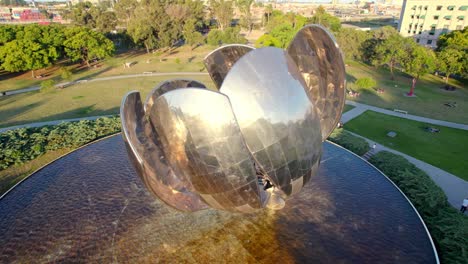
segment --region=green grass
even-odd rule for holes
[[[454,91],[446,91],[440,88],[446,83],[439,77],[435,76],[429,74],[417,82],[415,90],[416,97],[412,98],[406,97],[403,95],[409,91],[411,83],[411,78],[401,73],[396,73],[396,79],[392,81],[388,70],[384,69],[377,69],[361,63],[351,61],[347,61],[347,65],[346,69],[347,73],[348,87],[352,89],[360,92],[360,96],[356,98],[348,96],[347,100],[350,100],[387,109],[401,109],[406,111],[410,114],[454,122],[468,124],[468,88],[464,84],[451,80],[451,84],[459,87]],[[358,89],[354,83],[358,78],[371,77],[377,81],[377,88],[383,88],[385,93],[379,94],[373,89]],[[453,108],[443,105],[448,102],[456,102],[458,106]]]
[[[125,94],[133,90],[139,90],[144,101],[149,92],[159,83],[165,80],[176,78],[188,78],[198,80],[212,89],[214,86],[209,76],[170,76],[135,78],[90,82],[78,84],[59,90],[44,93],[38,92],[34,92],[4,97],[0,97],[0,127],[5,127],[22,124],[36,122],[92,116],[114,114],[118,114],[121,101]]]
[[[356,133],[379,143],[390,148],[397,150],[449,172],[465,180],[468,180],[468,131],[439,126],[386,115],[370,111],[366,111],[361,115],[345,124],[345,129]],[[440,129],[440,133],[432,133],[425,131],[425,127],[432,127]],[[397,136],[393,138],[386,136],[389,131],[397,132]]]
[[[117,55],[101,62],[95,67],[88,68],[78,63],[67,67],[71,68],[73,74],[71,80],[84,79],[148,72],[205,72],[203,58],[211,51],[216,48],[206,45],[199,47],[192,51],[189,47],[185,46],[176,48],[170,51],[168,50],[148,54],[143,52],[131,51]],[[60,74],[60,67],[66,65],[66,61],[62,61],[58,65],[36,71],[36,75],[43,75],[46,77],[39,79],[33,79],[30,72],[26,72],[19,74],[9,74],[5,72],[0,72],[0,92],[4,91],[15,90],[26,88],[33,86],[39,86],[42,81],[52,79],[58,83],[67,81],[61,79]],[[124,62],[130,62],[135,63],[129,68],[123,68]]]
[[[344,113],[353,109],[354,108],[356,108],[354,106],[345,104],[344,108],[342,112],[343,113]]]

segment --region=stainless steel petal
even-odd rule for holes
[[[310,178],[311,170],[318,165],[321,154],[322,144],[320,122],[313,103],[309,100],[304,88],[305,83],[296,65],[284,50],[273,48],[260,48],[252,51],[243,56],[232,68],[226,77],[220,91],[228,96],[231,102],[233,110],[247,145],[256,161],[271,180],[278,187],[288,196],[298,192]]]
[[[233,44],[220,47],[210,53],[205,57],[204,62],[205,66],[217,88],[220,89],[224,79],[234,64],[244,55],[255,48],[245,45],[237,44]]]
[[[186,211],[195,211],[207,208],[207,205],[201,201],[199,195],[190,191],[190,183],[179,178],[169,166],[159,145],[155,144],[158,134],[152,129],[151,124],[147,121],[139,93],[134,91],[126,95],[123,100],[121,105],[120,112],[122,123],[122,134],[131,161],[136,169],[138,174],[147,187],[149,191],[171,206],[179,210]]]
[[[241,212],[250,212],[261,207],[262,203],[258,187],[258,183],[253,160],[245,144],[234,116],[228,98],[220,93],[204,89],[188,88],[175,90],[162,94],[154,103],[149,112],[149,118],[155,129],[171,166],[184,174],[190,181],[193,187],[206,203],[215,208]]]
[[[167,80],[160,83],[147,95],[146,101],[144,106],[146,111],[146,109],[150,109],[156,99],[161,95],[167,92],[177,89],[193,87],[202,88],[206,88],[206,86],[202,83],[198,81],[190,79],[170,79],[172,80]]]
[[[345,101],[345,68],[342,54],[337,43],[334,38],[326,29],[319,25],[309,25],[299,31],[289,46],[287,51],[298,67],[306,82],[307,86],[306,91],[310,99],[316,107],[321,120],[322,138],[324,141],[334,129],[340,120]]]

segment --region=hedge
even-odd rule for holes
[[[342,146],[347,149],[355,153],[360,156],[364,155],[364,154],[370,150],[369,144],[363,139],[359,137],[355,136],[341,128],[336,128],[329,137],[328,140],[329,140],[337,144]]]
[[[418,168],[401,156],[385,151],[381,151],[370,158],[369,162],[373,164],[389,177],[406,195],[411,201],[423,218],[431,234],[439,253],[441,263],[468,263],[468,217],[463,215],[455,209],[447,202],[447,198],[443,190],[434,183],[427,174]]]
[[[103,137],[109,135],[119,132],[121,128],[119,117],[102,117],[95,120],[84,120],[77,122],[68,122],[53,126],[46,126],[35,128],[21,128],[0,133],[0,171],[14,165],[19,165],[34,159],[48,151],[72,147],[78,147],[95,140]]]

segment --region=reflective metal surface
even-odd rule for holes
[[[199,193],[203,200],[213,208],[243,212],[249,212],[262,207],[258,187],[258,183],[253,160],[246,147],[233,114],[227,97],[219,93],[203,89],[189,88],[168,92],[159,97],[155,102],[149,113],[149,118],[154,127],[156,134],[160,135],[159,139],[165,151],[166,156],[173,168],[178,167],[178,171],[185,172],[194,189]]]
[[[319,25],[309,25],[299,31],[289,46],[287,51],[297,65],[305,80],[307,85],[307,94],[314,104],[320,117],[323,141],[327,138],[339,122],[345,101],[345,70],[343,56],[334,38],[326,29]]]
[[[268,47],[254,50],[243,56],[233,67],[225,79],[220,91],[228,96],[231,100],[232,108],[248,147],[256,161],[268,178],[288,196],[298,192],[309,179],[313,170],[317,170],[321,152],[322,145],[319,120],[314,107],[304,91],[305,84],[296,66],[287,53],[280,49]]]
[[[150,191],[171,206],[179,210],[186,211],[196,211],[207,207],[201,200],[199,195],[190,191],[191,187],[190,182],[180,176],[184,175],[179,173],[176,174],[167,162],[158,140],[158,135],[152,128],[145,116],[140,96],[138,92],[131,92],[123,100],[120,113],[122,122],[122,133],[129,156],[140,177]]]
[[[228,73],[234,64],[243,56],[255,48],[246,45],[236,44],[231,45],[227,45],[216,49],[210,53],[205,57],[204,62],[205,66],[217,88],[219,89],[221,86],[225,77]]]
[[[286,198],[299,192],[317,171],[322,153],[322,142],[333,129],[340,118],[344,102],[344,66],[341,54],[332,36],[322,27],[313,25],[303,28],[294,39],[287,51],[270,47],[257,49],[244,45],[229,45],[217,49],[205,57],[205,65],[220,92],[209,91],[203,84],[193,80],[177,79],[160,83],[148,96],[143,109],[138,93],[131,93],[124,99],[121,109],[123,135],[128,148],[130,157],[142,179],[151,191],[168,204],[179,210],[196,211],[208,207],[244,213],[249,213],[264,207],[278,210],[284,207]]]

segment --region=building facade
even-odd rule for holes
[[[436,47],[437,41],[440,35],[455,30],[460,30],[467,26],[468,12],[468,0],[404,0],[399,22],[398,30],[402,36],[408,37],[412,36],[417,43],[434,48]]]

